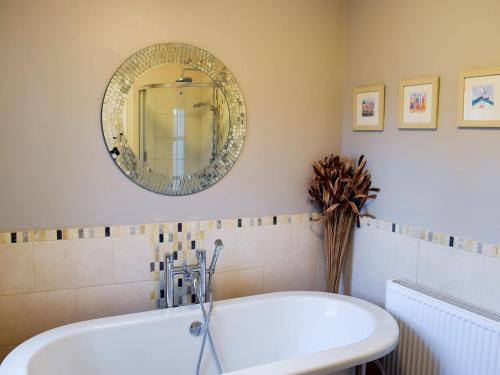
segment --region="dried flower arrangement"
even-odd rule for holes
[[[324,234],[324,246],[327,268],[327,283],[329,292],[338,293],[342,270],[350,248],[350,240],[354,222],[359,228],[361,216],[374,217],[366,212],[361,212],[367,200],[377,198],[375,193],[381,189],[371,187],[371,174],[365,169],[366,161],[363,154],[359,159],[356,167],[348,157],[330,155],[322,160],[313,162],[313,167],[315,174],[309,187],[309,198],[320,208]]]

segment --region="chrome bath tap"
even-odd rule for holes
[[[206,268],[206,252],[203,250],[197,250],[196,255],[199,264],[194,265],[174,266],[173,254],[166,254],[166,287],[167,307],[174,307],[174,277],[181,274],[187,284],[191,286],[195,291],[203,318],[203,326],[198,322],[193,322],[190,328],[195,335],[199,335],[202,328],[203,334],[202,341],[197,363],[195,375],[200,375],[201,365],[204,349],[207,338],[216,364],[218,375],[223,373],[222,367],[210,330],[209,325],[213,309],[213,290],[212,279],[214,276],[219,255],[224,247],[222,240],[218,239],[215,242],[215,250],[209,268]],[[208,294],[208,312],[205,307],[207,292]],[[205,278],[208,272],[208,284]]]
[[[174,277],[181,274],[185,279],[187,275],[197,274],[199,278],[201,303],[205,303],[206,299],[206,254],[205,250],[197,250],[196,255],[198,263],[195,265],[190,265],[174,266],[173,254],[166,254],[166,304],[167,308],[173,307],[175,306],[174,299]]]

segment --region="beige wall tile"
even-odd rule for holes
[[[1,347],[0,348],[0,365],[3,360],[16,346],[3,346]]]
[[[208,265],[210,264],[215,248],[214,243],[216,239],[220,239],[223,241],[224,247],[223,251],[220,254],[218,259],[217,268],[217,272],[235,270],[235,234],[238,229],[230,230],[223,229],[221,230],[213,230],[205,232],[204,241],[204,249],[206,250],[207,260]]]
[[[419,257],[417,281],[418,283],[439,291],[462,299],[471,303],[479,304],[481,299],[481,292],[483,264],[483,255],[436,244],[426,241],[421,241],[419,252]]]
[[[324,259],[318,259],[317,262],[316,284],[316,289],[319,291],[327,291],[327,280],[326,263]]]
[[[33,256],[32,243],[22,243],[16,244],[0,245],[0,295],[4,295],[30,292],[34,291]]]
[[[235,269],[241,269],[256,268],[273,265],[289,263],[289,255],[291,247],[291,225],[268,225],[270,226],[254,227],[236,229],[235,246]]]
[[[218,300],[233,298],[263,293],[263,269],[252,269],[250,270],[245,270],[225,272],[221,272],[217,274],[214,280],[214,298]]]
[[[291,223],[292,243],[291,248],[292,252],[291,256],[299,260],[316,259],[321,259],[324,255],[323,246],[323,236],[321,222],[308,221],[303,223]]]
[[[359,264],[351,263],[347,267],[352,266],[352,269],[347,271],[351,276],[347,281],[344,285],[346,293],[352,296],[367,300],[384,308],[385,302],[386,281],[394,277],[390,274],[381,271],[369,268]]]
[[[134,236],[116,237],[112,239],[113,245],[113,282],[115,283],[150,280],[150,262],[154,260],[153,252],[147,235],[142,235],[138,236]]]
[[[109,238],[41,242],[33,244],[35,277],[35,289],[39,291],[65,289],[89,286],[108,284],[112,282],[113,277],[112,272],[112,240]]]
[[[317,272],[317,262],[313,260],[303,262],[267,267],[264,270],[264,292],[288,291],[301,290],[316,290],[317,280],[316,276]]]
[[[481,305],[494,311],[500,314],[500,287],[499,289],[500,281],[500,259],[492,257],[486,256],[484,258],[484,268],[482,274],[482,282]]]
[[[77,289],[77,312],[78,320],[85,320],[103,317],[145,311],[150,310],[150,294],[155,286],[155,282],[147,281],[93,287]]]
[[[419,239],[414,238],[371,227],[363,227],[355,230],[351,257],[353,262],[378,271],[391,274],[395,277],[403,278],[409,280],[416,280],[419,245]]]
[[[7,296],[0,297],[0,346],[5,346],[18,344],[35,335],[52,328],[76,321],[76,294],[74,290],[66,290],[62,291],[45,292]]]

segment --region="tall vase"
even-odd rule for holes
[[[338,293],[341,279],[342,271],[350,249],[350,243],[355,217],[353,213],[350,209],[342,209],[335,212],[329,217],[324,219],[323,223],[324,227],[324,247],[327,269],[327,281],[328,291],[334,293]]]

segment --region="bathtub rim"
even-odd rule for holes
[[[353,343],[317,352],[311,353],[224,373],[228,375],[274,375],[297,374],[325,375],[330,373],[359,365],[382,357],[390,353],[398,345],[399,333],[399,328],[394,318],[387,311],[376,305],[367,301],[354,297],[325,292],[311,291],[288,291],[284,292],[274,292],[216,301],[215,306],[233,305],[255,301],[262,301],[274,299],[278,297],[313,297],[321,299],[336,299],[356,306],[369,313],[374,319],[374,331],[363,339]],[[57,339],[77,334],[83,330],[95,330],[109,327],[139,324],[145,320],[151,321],[164,319],[166,316],[186,313],[191,314],[199,313],[199,305],[189,305],[168,309],[159,309],[136,313],[100,318],[73,323],[51,329],[36,335],[20,344],[6,356],[0,366],[0,375],[27,375],[29,362],[37,352]]]

